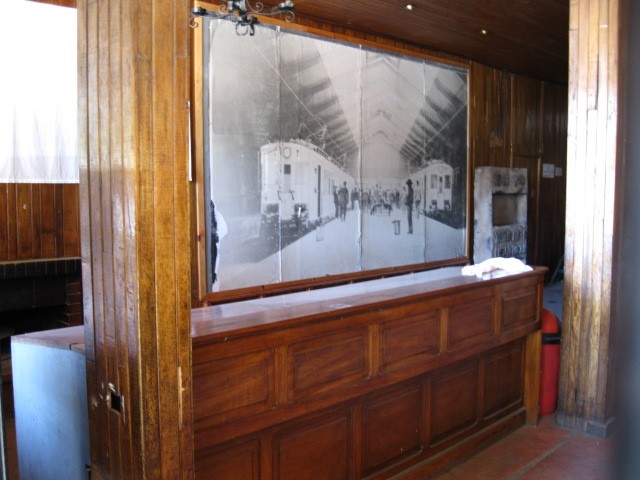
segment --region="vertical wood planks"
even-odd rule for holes
[[[177,31],[174,37],[175,61],[174,66],[175,72],[184,72],[174,76],[175,81],[173,98],[175,115],[173,124],[174,158],[180,160],[173,162],[175,178],[182,179],[174,182],[174,214],[176,251],[175,249],[176,313],[177,364],[182,366],[178,373],[178,384],[180,389],[178,399],[178,415],[177,422],[180,427],[179,478],[186,480],[193,478],[194,466],[192,399],[192,377],[191,373],[192,357],[191,316],[191,253],[189,247],[192,237],[192,210],[189,200],[189,185],[186,180],[191,167],[188,163],[190,159],[190,112],[187,101],[191,98],[191,64],[192,28],[185,27],[189,33],[185,35],[181,34],[183,26],[190,24],[190,11],[188,2],[173,2],[174,16],[174,24]]]
[[[80,256],[80,243],[79,212],[79,190],[77,184],[65,184],[58,187],[62,190],[62,206],[63,217],[62,221],[63,249],[65,257],[76,257]]]
[[[190,55],[189,2],[170,0],[155,2],[113,0],[103,1],[79,1],[80,83],[81,131],[85,133],[84,158],[81,164],[83,265],[87,273],[84,285],[89,302],[85,309],[93,471],[96,478],[189,478],[193,477],[191,409],[190,261],[190,231],[187,170],[188,146],[186,101],[188,97]],[[121,396],[124,407],[119,411],[109,402],[114,395]]]
[[[70,257],[80,256],[78,184],[0,184],[0,262]]]
[[[543,86],[544,92],[543,102],[542,133],[542,162],[553,165],[557,171],[552,178],[541,177],[540,183],[538,238],[543,248],[538,248],[538,256],[541,264],[549,266],[551,275],[554,269],[562,259],[564,248],[564,229],[566,185],[567,105],[567,90],[565,86],[545,82]]]
[[[55,187],[48,185],[43,185],[40,192],[40,207],[42,240],[41,245],[43,258],[53,258],[57,256],[56,241],[58,236],[57,231],[55,209]]]
[[[0,184],[0,259],[8,260],[9,254],[9,235],[8,220],[9,216],[8,199],[8,184]]]
[[[18,260],[26,260],[30,258],[32,254],[32,241],[33,235],[31,189],[33,187],[29,184],[16,184],[16,209],[17,231],[17,256]]]
[[[616,197],[616,170],[621,160],[617,146],[619,69],[618,64],[620,31],[618,21],[620,0],[572,0],[570,10],[570,62],[567,175],[573,180],[567,186],[566,251],[564,306],[563,317],[564,333],[559,396],[559,423],[598,435],[605,435],[612,415],[612,400],[607,391],[612,366],[609,353],[611,318],[611,283],[615,273],[612,266]]]

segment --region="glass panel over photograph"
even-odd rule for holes
[[[467,255],[467,69],[460,68],[259,25],[254,36],[238,36],[232,23],[224,20],[205,21],[204,49],[205,175],[207,234],[207,280],[209,292],[229,290],[460,258]]]

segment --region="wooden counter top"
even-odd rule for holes
[[[415,297],[426,297],[447,294],[462,286],[469,288],[485,286],[506,277],[525,277],[539,274],[545,268],[536,266],[533,271],[517,274],[511,274],[500,271],[486,274],[481,277],[460,275],[461,267],[449,267],[435,270],[308,291],[193,309],[191,329],[194,344],[231,334],[240,335],[271,328],[275,325],[290,326],[297,322],[309,321],[316,317],[326,319],[328,313],[333,312],[338,315],[359,310],[364,310],[379,302],[405,301]]]
[[[448,267],[440,269],[339,286],[193,309],[191,330],[194,344],[231,334],[235,336],[272,328],[276,324],[289,327],[298,322],[327,318],[327,313],[341,314],[366,309],[378,302],[400,302],[416,297],[426,297],[451,293],[458,287],[486,286],[505,277],[525,277],[539,274],[545,268],[537,267],[532,271],[518,274],[509,274],[501,271],[487,274],[481,277],[460,275],[461,267]],[[84,326],[73,327],[29,333],[12,337],[14,342],[39,344],[55,348],[67,349],[84,353]]]
[[[67,328],[55,329],[29,333],[21,335],[12,336],[12,343],[18,343],[33,344],[45,346],[53,348],[76,351],[84,355],[85,351],[84,326],[76,326]]]

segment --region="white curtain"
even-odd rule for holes
[[[0,183],[78,183],[77,125],[77,14],[75,9],[43,4],[24,0],[0,0],[0,64],[2,68],[0,75]]]

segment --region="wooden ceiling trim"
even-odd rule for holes
[[[471,61],[462,57],[432,50],[397,39],[359,31],[308,16],[296,15],[295,23],[291,23],[272,17],[265,17],[259,16],[261,23],[278,26],[282,28],[306,34],[319,36],[346,43],[362,45],[363,47],[383,50],[400,55],[418,58],[428,61],[436,62],[466,68],[470,68]],[[196,2],[201,5],[208,5],[204,2]]]
[[[482,2],[475,0],[412,0],[413,10],[408,12],[404,7],[406,2],[383,0],[295,0],[297,24],[348,37],[335,38],[342,41],[367,40],[376,44],[396,46],[399,41],[404,51],[411,45],[439,59],[452,59],[467,64],[472,61],[505,71],[563,84],[568,83],[568,54],[569,0],[486,0]],[[75,8],[77,0],[31,0],[45,3]],[[216,9],[222,0],[209,3]],[[487,30],[486,36],[479,33],[483,29]]]
[[[340,0],[296,0],[296,15],[309,17],[333,24],[344,25],[352,29],[417,45],[435,52],[442,52],[497,68],[538,78],[563,83],[567,82],[568,48],[568,18],[569,2],[554,0],[493,0],[478,2],[474,0],[416,0],[411,2],[415,8],[410,12],[403,9],[404,3],[376,0],[344,2]],[[485,28],[489,34],[483,35],[479,32]]]

